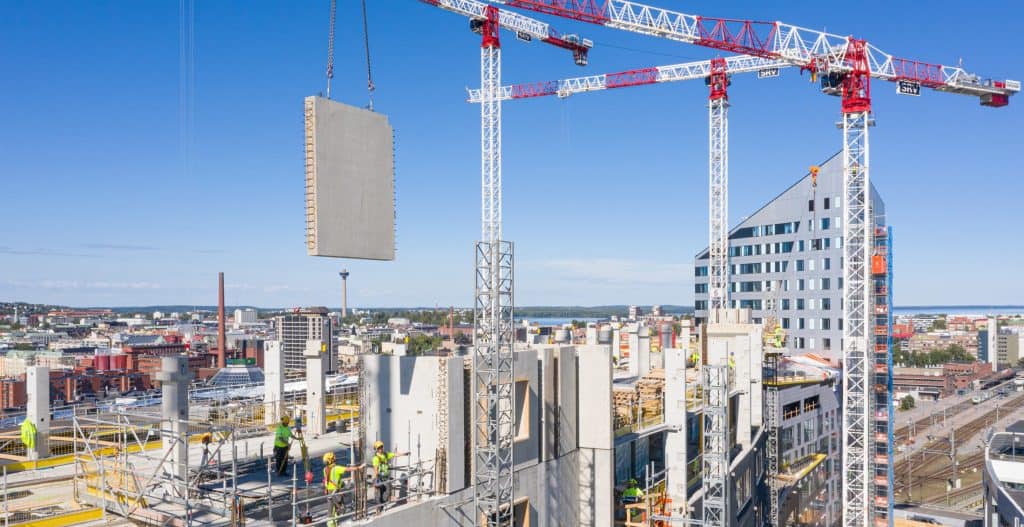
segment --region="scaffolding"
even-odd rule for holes
[[[380,480],[369,477],[362,468],[352,468],[341,490],[328,496],[324,489],[324,466],[318,458],[306,460],[295,455],[290,461],[291,476],[276,476],[271,446],[273,438],[263,420],[264,408],[283,402],[248,401],[235,414],[216,416],[208,404],[190,404],[188,422],[177,428],[149,408],[118,409],[73,417],[74,457],[73,496],[77,503],[102,510],[104,515],[128,518],[139,524],[182,526],[242,526],[248,521],[268,521],[278,524],[337,525],[341,522],[384,514],[388,509],[427,499],[436,493],[435,461],[419,459],[391,467],[391,477]],[[347,420],[339,418],[334,420],[339,437],[351,439],[358,428],[357,412],[350,412]],[[359,465],[353,458],[361,456],[357,445],[349,445],[347,466]],[[321,438],[319,445],[333,451],[337,437]],[[340,400],[357,392],[353,389],[333,396]],[[254,428],[261,428],[260,434],[247,433]],[[180,447],[188,453],[178,458]],[[339,460],[346,456],[343,448]]]
[[[780,487],[778,479],[779,473],[779,447],[780,405],[778,379],[778,373],[780,352],[774,351],[767,351],[765,357],[765,368],[768,374],[766,377],[769,382],[765,383],[765,412],[767,433],[766,455],[768,488],[769,486],[769,527],[780,527]]]
[[[728,400],[729,372],[727,367],[722,365],[705,365],[703,369],[704,397],[704,448],[702,456],[703,462],[703,526],[708,527],[727,527],[730,523],[728,488],[729,476],[729,432]]]

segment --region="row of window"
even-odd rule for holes
[[[760,262],[737,264],[730,264],[730,274],[735,275],[782,273],[789,272],[789,260],[781,260],[772,262]],[[793,260],[796,271],[800,272],[832,269],[832,258],[827,257],[818,259],[799,259]],[[707,266],[695,266],[695,276],[699,277],[708,275]],[[839,263],[839,268],[843,269],[843,260],[840,256]]]
[[[796,329],[803,330],[814,330],[818,329],[823,330],[831,330],[832,328],[831,318],[823,318],[819,319],[815,318],[796,318]],[[791,329],[791,318],[781,318],[782,326],[785,329]],[[842,318],[837,318],[838,330],[842,330]]]
[[[787,292],[791,291],[791,283],[789,279],[773,281],[748,281],[730,282],[729,287],[730,292],[750,293],[755,292],[770,292],[774,290],[779,290]],[[832,289],[833,279],[828,277],[820,278],[796,279],[796,291],[828,291]],[[708,292],[708,283],[695,283],[693,292],[700,294]],[[843,286],[843,277],[836,277],[836,289],[841,290]],[[783,309],[788,309],[787,304],[788,300],[783,299]]]
[[[807,250],[823,250],[830,249],[834,244],[836,248],[842,248],[842,237],[833,238],[823,237],[814,239],[759,244],[730,246],[727,254],[731,257],[760,256],[760,255],[783,254],[792,253],[795,246],[796,252],[803,252]]]

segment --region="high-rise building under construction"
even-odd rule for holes
[[[834,360],[841,358],[843,265],[842,208],[843,169],[841,153],[837,153],[798,181],[731,229],[729,235],[730,307],[749,308],[754,322],[761,323],[770,317],[775,318],[787,336],[787,348],[795,353],[812,352]],[[708,251],[705,247],[695,258],[695,315],[698,324],[706,320],[708,299]],[[876,225],[884,225],[885,207],[877,191],[872,185],[871,205]]]

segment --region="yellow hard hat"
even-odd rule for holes
[[[327,452],[329,453],[324,454],[323,459],[324,464],[327,465],[335,463],[336,459],[335,453],[331,452]]]
[[[289,416],[285,415],[281,417],[281,423],[285,425],[287,425],[290,423],[290,419]]]
[[[376,440],[374,444],[374,449],[384,448],[384,442],[379,440]]]

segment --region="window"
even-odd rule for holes
[[[827,350],[831,350],[831,339],[829,338],[823,338],[823,349],[827,351]]]
[[[797,310],[804,310],[805,308],[805,300],[801,298],[800,298],[798,299],[797,300]],[[801,323],[801,329],[804,329],[802,328],[802,324]]]
[[[695,267],[695,276],[699,277],[704,276],[708,276],[708,267],[706,266],[697,266],[699,267]]]
[[[814,289],[815,291],[815,285],[817,280],[812,278],[812,279],[809,280],[809,290],[813,291]]]
[[[827,257],[823,259],[823,270],[830,270],[831,268],[831,259]]]
[[[818,238],[811,240],[812,244],[811,243],[812,249],[813,250],[821,250],[822,246],[822,240],[819,238]]]
[[[782,299],[782,310],[790,310],[790,299],[786,298],[788,299]]]
[[[823,209],[827,210],[830,209],[830,198],[826,197],[823,201]]]
[[[805,329],[806,322],[805,318],[799,318],[798,321],[798,329],[802,330]]]
[[[821,329],[824,330],[829,330],[831,329],[830,320],[829,318],[822,318],[821,321]]]
[[[830,288],[830,278],[822,278],[821,281],[821,290],[829,290]]]
[[[813,212],[815,209],[815,204],[813,199],[812,199],[808,201],[808,210],[809,212]]]
[[[831,238],[824,238],[824,248],[827,249],[831,248]]]
[[[805,290],[805,280],[803,279],[798,279],[798,290],[801,291]]]
[[[838,328],[839,330],[843,330],[843,318],[838,318]]]
[[[842,227],[841,218],[837,216],[833,218],[833,228],[837,229],[841,229]]]
[[[831,302],[830,298],[822,298],[821,301],[821,309],[824,310],[830,310],[831,308]]]
[[[782,321],[782,327],[785,329],[789,329],[790,327],[790,319],[788,318],[783,318]]]
[[[838,248],[842,248],[843,244],[842,243],[842,237],[836,237],[835,240],[835,246],[838,250]]]
[[[793,250],[793,245],[794,245],[792,241],[788,242],[782,242],[781,247],[783,253],[791,253]]]
[[[798,243],[798,250],[799,252],[803,252],[805,249],[805,244],[804,240],[799,240]]]
[[[699,300],[695,301],[695,310],[707,310],[707,301],[705,300]]]
[[[812,349],[816,348],[815,347],[815,338],[811,337],[810,339],[809,337],[809,347]],[[812,320],[812,325],[811,329],[815,329],[813,327],[813,318]]]
[[[742,249],[742,256],[751,256],[753,253],[753,246],[749,245],[745,245]]]
[[[808,320],[808,329],[813,330],[815,330],[815,320],[817,319],[811,318],[809,319]],[[813,349],[813,343],[812,341],[811,346]]]
[[[810,271],[814,271],[815,269],[815,259],[812,258],[807,261],[808,269]]]
[[[813,310],[815,310],[816,306],[816,299],[812,298],[808,300],[808,309]]]
[[[707,293],[708,291],[708,284],[704,283],[699,283],[701,284],[695,284],[695,293]]]
[[[837,196],[833,198],[832,204],[834,208],[840,208],[842,205],[841,197]]]
[[[830,218],[821,218],[821,230],[828,230],[830,227]]]
[[[515,434],[514,441],[520,441],[530,438],[529,385],[528,380],[517,380],[515,383],[515,407],[516,411],[515,426]]]
[[[804,260],[796,260],[796,268],[797,272],[801,272],[805,270],[805,265]],[[802,246],[802,241],[801,244]]]

